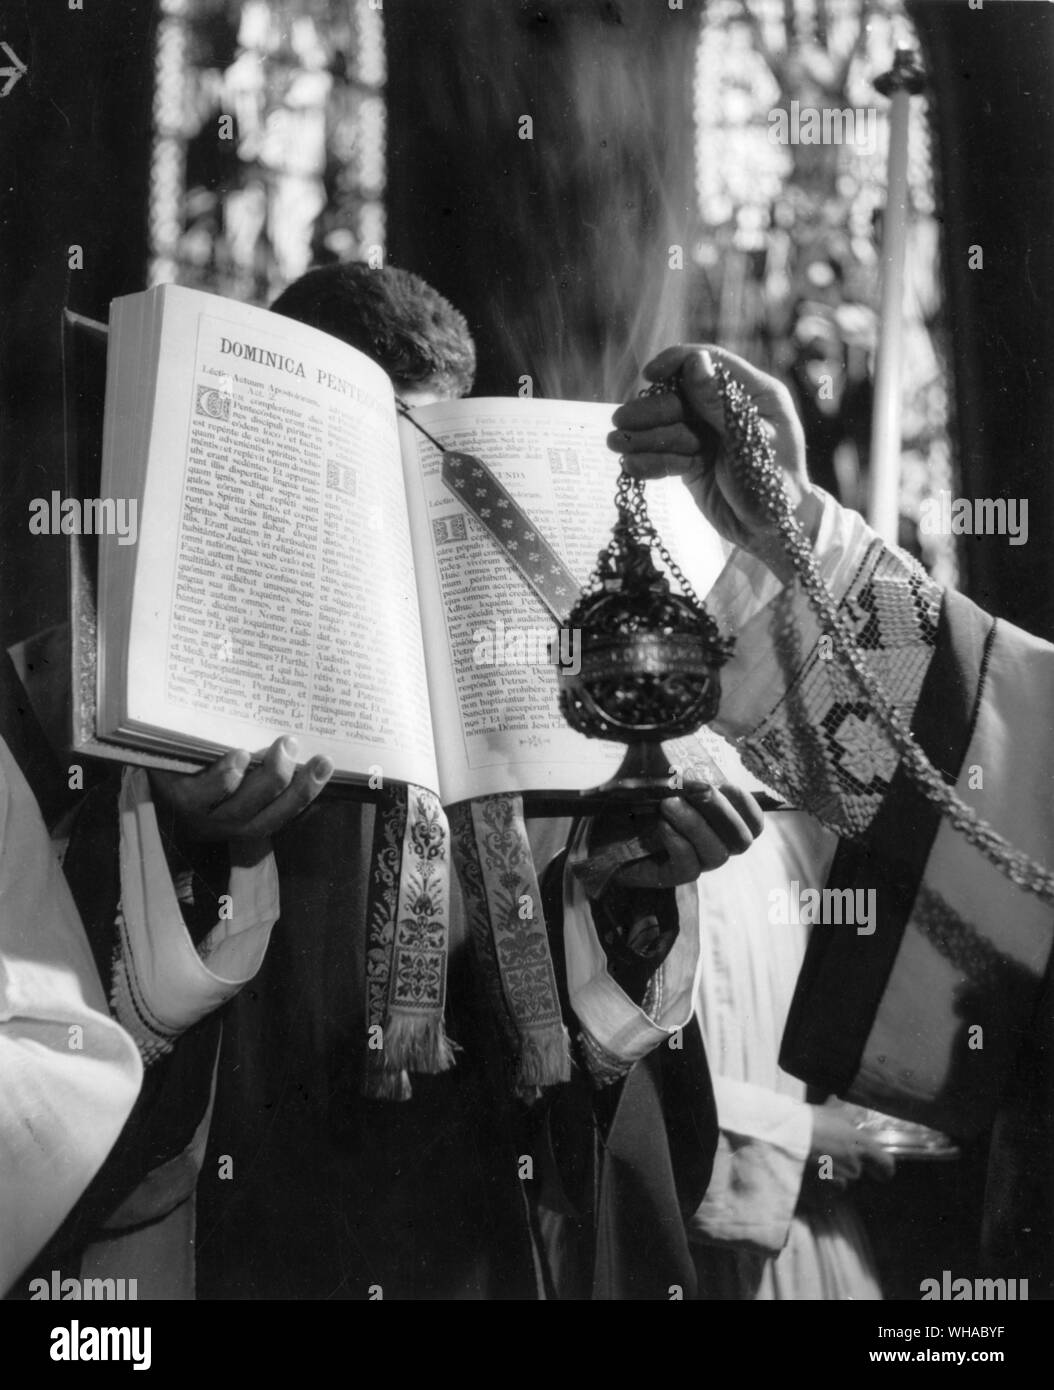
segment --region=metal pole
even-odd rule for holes
[[[911,49],[897,48],[892,69],[875,81],[876,90],[891,98],[886,211],[884,216],[881,258],[883,269],[879,331],[873,404],[868,511],[869,523],[885,541],[896,544],[898,540],[901,419],[902,313],[908,205],[907,169],[910,97],[922,89],[922,75]]]

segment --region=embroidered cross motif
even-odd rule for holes
[[[859,836],[866,831],[888,789],[900,757],[836,662],[823,660],[815,647],[805,658],[780,701],[739,747],[745,766],[797,804],[808,806],[819,819],[842,835]],[[935,641],[941,598],[940,588],[912,561],[902,554],[885,551],[877,541],[864,557],[839,606],[867,650],[869,664],[897,706],[909,719],[920,691]]]
[[[865,718],[852,711],[843,719],[833,735],[833,741],[842,751],[839,763],[863,786],[869,786],[877,774],[887,771],[890,759],[890,750],[888,742],[881,729]]]

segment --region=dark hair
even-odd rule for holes
[[[270,306],[272,311],[311,325],[359,349],[379,363],[399,388],[422,386],[450,396],[466,395],[473,385],[476,362],[475,346],[464,317],[441,295],[418,275],[392,267],[374,268],[362,263],[345,263],[313,269],[291,284]]]

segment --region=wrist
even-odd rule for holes
[[[194,867],[194,862],[206,847],[182,821],[175,807],[155,799],[155,808],[161,841],[166,860],[173,875]]]
[[[608,972],[623,991],[638,1005],[644,999],[649,981],[671,950],[678,934],[679,924],[674,890],[661,888],[620,888],[610,885],[600,893],[589,898],[597,935],[607,959]]]
[[[794,582],[796,572],[787,550],[784,538],[776,529],[761,534],[752,548],[755,555],[768,567],[785,587]],[[823,514],[823,497],[806,482],[801,490],[799,499],[794,509],[794,519],[810,547],[814,547],[819,531]]]

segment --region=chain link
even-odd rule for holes
[[[620,474],[616,492],[616,502],[619,512],[631,520],[633,536],[646,545],[656,549],[677,582],[684,597],[698,615],[709,620],[710,616],[703,603],[664,544],[648,514],[645,498],[643,480],[632,479],[624,472]]]
[[[714,377],[722,398],[726,429],[733,446],[733,466],[745,491],[751,493],[769,521],[777,527],[796,575],[836,651],[875,713],[880,727],[903,760],[907,775],[924,796],[938,806],[948,822],[1008,878],[1019,887],[1054,905],[1054,874],[1008,842],[951,789],[914,739],[909,726],[869,667],[857,643],[854,629],[838,607],[819,571],[810,542],[795,519],[785,479],[756,407],[722,362],[714,360]],[[676,377],[648,388],[642,395],[676,390]],[[640,479],[635,487],[642,492]],[[663,548],[663,558],[671,564]]]

